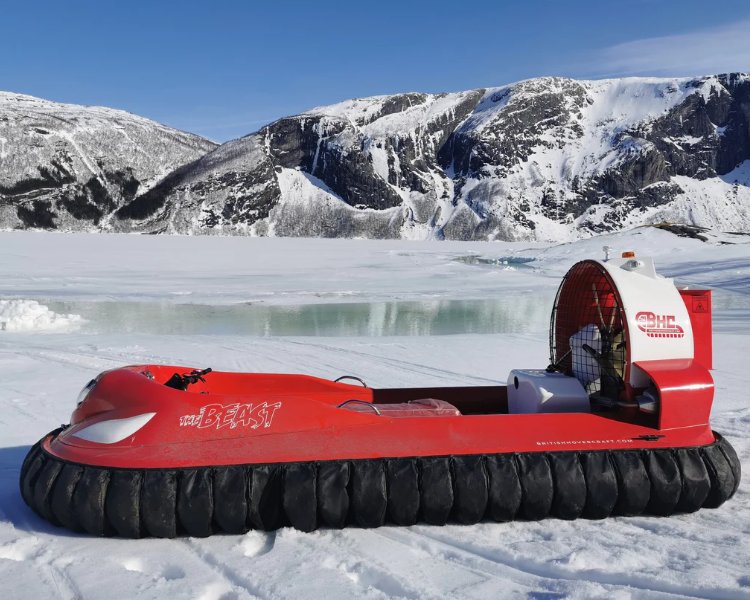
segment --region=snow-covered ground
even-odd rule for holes
[[[654,255],[661,272],[691,286],[710,285],[715,291],[715,379],[718,388],[711,422],[737,449],[745,473],[750,473],[750,409],[744,393],[750,326],[750,236],[716,234],[706,243],[653,229],[638,229],[631,232],[556,246],[512,243],[469,243],[1,233],[0,240],[0,366],[0,586],[3,598],[338,598],[653,597],[750,598],[750,494],[744,481],[735,497],[721,508],[665,519],[647,517],[436,527],[425,526],[302,533],[290,529],[202,539],[152,540],[96,539],[55,528],[31,513],[16,488],[20,463],[33,442],[69,417],[81,386],[104,368],[141,362],[168,362],[242,371],[304,372],[325,377],[356,374],[374,386],[477,384],[504,381],[510,368],[546,365],[548,312],[561,274],[579,258],[602,255],[602,245]],[[307,325],[308,317],[334,319],[338,311],[347,318],[339,328]],[[242,327],[243,320],[260,319],[267,327]],[[286,315],[291,326],[279,328]]]

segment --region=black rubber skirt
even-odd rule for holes
[[[62,461],[35,444],[24,461],[20,477],[21,495],[34,511],[53,524],[98,536],[146,537],[205,536],[217,533],[241,534],[251,529],[272,530],[289,525],[305,532],[321,527],[331,528],[454,523],[471,524],[483,521],[537,520],[546,518],[571,519],[645,514],[662,516],[718,507],[734,495],[740,482],[740,462],[731,445],[719,435],[710,446],[668,449],[496,454],[328,461],[170,469],[127,469],[96,467]]]

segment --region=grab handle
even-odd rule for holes
[[[368,387],[366,383],[360,378],[355,376],[345,375],[334,380],[335,383],[337,383],[347,379],[356,381],[360,383],[364,388]]]
[[[351,403],[360,404],[364,405],[372,409],[379,417],[381,414],[380,410],[373,404],[369,402],[364,401],[355,399],[350,399],[338,405],[337,408],[342,408]]]

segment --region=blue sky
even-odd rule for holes
[[[676,1],[658,0],[553,2],[549,0],[467,2],[463,1],[293,2],[207,1],[26,1],[5,2],[0,17],[0,89],[66,102],[105,105],[123,109],[221,141],[249,133],[275,118],[348,98],[407,91],[452,91],[503,84],[544,74],[592,78],[626,75],[692,75],[750,69],[750,4],[749,0]]]

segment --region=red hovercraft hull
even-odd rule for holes
[[[98,535],[145,536],[206,535],[221,531],[233,533],[291,525],[307,531],[320,527],[452,522],[471,523],[485,519],[594,518],[645,513],[662,515],[718,506],[734,494],[740,479],[739,463],[733,449],[704,422],[665,431],[628,413],[507,415],[507,387],[373,389],[300,375],[212,373],[185,393],[162,385],[173,372],[190,372],[188,367],[134,366],[103,373],[65,429],[50,434],[32,449],[23,466],[21,488],[27,503],[51,522]],[[139,430],[119,441],[106,443],[78,438],[75,433],[103,421],[123,420],[143,414],[156,413]],[[342,404],[352,400],[399,408],[422,397],[445,400],[462,414],[433,415],[430,409],[408,413],[347,410]]]
[[[662,432],[658,439],[648,440],[654,429],[643,424],[593,414],[507,414],[506,386],[435,389],[378,390],[301,375],[213,373],[186,392],[165,387],[156,381],[166,381],[173,372],[191,372],[187,367],[144,366],[123,368],[106,373],[93,389],[84,409],[74,413],[71,426],[55,438],[44,441],[44,449],[69,462],[116,468],[158,468],[288,462],[327,459],[358,459],[523,452],[564,449],[581,450],[656,448],[709,445],[716,439],[707,422]],[[431,397],[448,401],[462,412],[459,416],[411,416],[407,418],[338,408],[343,403],[354,399],[384,407],[394,397],[400,401]],[[104,444],[79,438],[75,432],[101,420],[121,419],[155,411],[155,416],[132,436],[116,443]],[[154,375],[154,381],[141,374],[145,370]]]
[[[611,515],[664,515],[718,507],[735,494],[740,481],[740,463],[729,442],[711,430],[709,419],[713,396],[710,308],[710,291],[677,291],[672,282],[656,275],[651,261],[627,258],[620,261],[584,261],[574,266],[563,281],[552,312],[551,363],[547,370],[512,370],[508,386],[382,389],[300,375],[200,372],[181,366],[139,365],[104,372],[86,387],[68,425],[47,435],[31,449],[21,468],[20,489],[26,504],[51,523],[96,535],[172,537],[183,534],[198,536],[291,526],[307,532],[322,527],[473,523],[484,520],[605,518]]]

